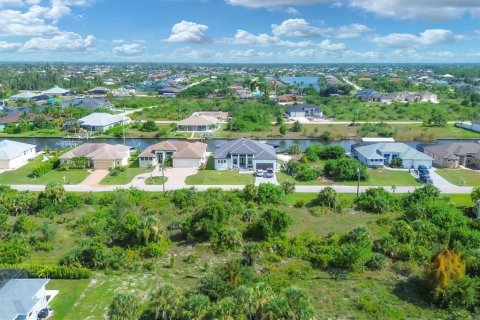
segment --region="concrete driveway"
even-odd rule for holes
[[[165,172],[165,177],[169,178],[165,184],[166,189],[171,190],[184,188],[191,187],[187,185],[186,186],[185,181],[186,177],[193,175],[195,175],[198,171],[198,169],[192,168],[168,168]]]
[[[458,187],[454,185],[442,177],[436,172],[436,168],[431,168],[430,170],[429,168],[430,174],[430,176],[433,182],[433,185],[441,189],[444,188],[454,188]]]
[[[79,184],[82,185],[91,186],[95,186],[99,185],[100,181],[104,178],[109,174],[109,171],[107,170],[101,170],[97,169],[92,171],[89,176],[88,176]]]
[[[277,180],[276,175],[275,175],[271,178],[267,178],[266,176],[260,177],[255,177],[255,185],[258,186],[262,183],[268,183],[275,184],[279,184]]]

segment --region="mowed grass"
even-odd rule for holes
[[[420,186],[420,184],[409,172],[384,169],[368,169],[369,177],[369,181],[360,181],[360,185],[365,186],[385,186],[383,187],[392,186]],[[323,176],[313,181],[297,181],[292,177],[282,172],[276,173],[278,182],[281,183],[287,181],[295,182],[296,185],[304,186],[327,185],[347,185],[349,186],[356,185],[358,181],[352,181],[334,182],[327,179]]]
[[[32,171],[33,168],[42,163],[43,155],[40,155],[30,161],[25,165],[17,170],[9,171],[0,174],[0,184],[31,184],[44,185],[52,181],[68,184],[78,184],[84,180],[90,173],[86,170],[76,170],[60,171],[54,170],[50,171],[38,178],[32,178],[28,176]]]
[[[186,185],[246,185],[254,182],[255,178],[254,179],[253,173],[249,173],[241,174],[236,171],[204,170],[199,170],[197,174],[187,177],[185,181]]]
[[[71,319],[67,316],[74,306],[79,300],[80,297],[90,282],[90,280],[51,280],[47,285],[47,290],[58,290],[59,292],[50,305],[54,311],[54,316],[50,319],[55,320]]]
[[[436,172],[451,183],[460,186],[474,186],[472,187],[480,186],[480,171],[476,171],[461,169],[436,169]]]
[[[143,168],[139,167],[139,163],[138,158],[137,160],[128,162],[130,163],[123,172],[119,172],[117,176],[107,175],[105,178],[101,180],[100,185],[124,185],[130,183],[137,175],[150,172],[154,169],[152,168]]]
[[[160,176],[156,177],[152,177],[145,179],[145,184],[148,185],[160,185],[167,181],[168,179],[167,177],[163,177]]]
[[[368,181],[360,181],[360,185],[367,186],[418,186],[422,185],[407,171],[402,171],[383,169],[368,169],[369,178]],[[340,182],[337,184],[346,185],[356,185],[358,181],[350,181],[346,182]]]

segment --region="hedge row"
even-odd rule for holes
[[[79,266],[50,265],[28,264],[0,264],[0,269],[25,269],[29,277],[34,278],[66,279],[86,279],[90,278],[92,273],[89,269]]]
[[[36,178],[40,177],[45,174],[59,166],[59,159],[55,157],[34,167],[31,172],[29,176],[29,177]]]

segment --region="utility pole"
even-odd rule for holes
[[[126,108],[124,105],[124,113],[122,113],[122,131],[123,143],[125,146],[125,122],[124,117],[126,112]]]
[[[162,182],[163,194],[165,194],[165,163],[163,157],[162,158],[162,162],[161,166],[162,170]]]
[[[357,198],[359,197],[359,193],[360,179],[360,170],[357,166],[356,170],[357,174]]]

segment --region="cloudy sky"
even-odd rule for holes
[[[199,62],[309,62],[313,63],[332,62],[480,62],[480,0],[134,0],[0,0],[0,61],[80,61]]]

